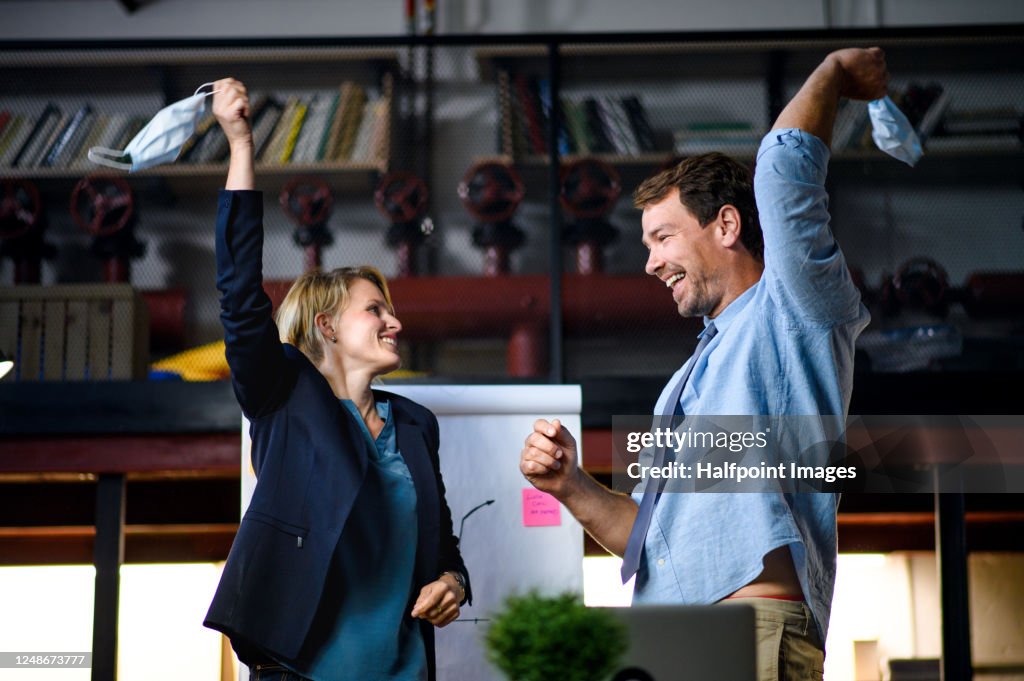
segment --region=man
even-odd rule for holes
[[[681,316],[703,316],[706,324],[696,353],[667,384],[655,408],[655,414],[724,415],[847,415],[852,386],[854,342],[870,319],[830,230],[824,184],[832,130],[840,97],[868,100],[884,97],[889,76],[881,49],[842,49],[828,55],[782,112],[759,149],[753,186],[746,168],[718,153],[692,158],[644,182],[634,193],[634,204],[642,210],[643,242],[649,250],[646,272],[665,281]],[[599,543],[624,558],[623,581],[638,567],[633,603],[713,603],[725,599],[747,598],[757,612],[759,679],[820,679],[835,575],[837,495],[821,493],[651,494],[648,502],[608,490],[576,467],[576,440],[558,422],[538,420],[524,447],[519,468],[532,485],[557,497]]]

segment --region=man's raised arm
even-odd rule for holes
[[[874,100],[885,96],[889,79],[884,53],[880,48],[847,48],[830,53],[808,78],[798,92],[783,110],[774,124],[772,129],[797,128],[814,135],[830,146],[838,104],[841,97],[860,100]]]

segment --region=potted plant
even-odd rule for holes
[[[513,595],[507,599],[501,611],[494,617],[485,638],[489,659],[511,681],[598,681],[609,677],[628,646],[625,627],[606,610],[586,607],[575,594],[567,593],[556,596],[543,596],[532,590],[525,595]]]

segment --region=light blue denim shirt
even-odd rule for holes
[[[764,138],[757,155],[754,184],[765,247],[765,270],[759,282],[739,296],[714,321],[718,332],[702,354],[679,399],[686,415],[847,415],[851,396],[855,340],[870,318],[851,279],[844,258],[829,228],[828,199],[824,187],[829,151],[820,139],[799,129],[774,130]],[[829,493],[666,493],[658,500],[637,578],[633,603],[712,604],[752,581],[763,569],[762,557],[777,547],[789,546],[805,597],[825,641],[836,572],[836,510],[839,496]],[[686,367],[685,363],[666,385],[655,407],[655,414],[663,413],[668,395]]]

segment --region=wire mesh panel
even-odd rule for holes
[[[212,249],[216,196],[226,174],[226,142],[208,114],[175,163],[118,177],[126,184],[71,199],[81,178],[98,176],[84,154],[91,145],[122,146],[161,106],[190,95],[203,83],[232,75],[250,88],[257,153],[257,183],[265,203],[264,278],[278,290],[307,268],[372,263],[394,280],[406,368],[430,377],[576,379],[666,374],[688,355],[698,323],[679,319],[664,288],[644,273],[646,258],[631,194],[641,181],[683,157],[718,149],[750,165],[761,137],[815,64],[838,43],[823,35],[618,36],[577,34],[503,39],[447,37],[342,41],[169,42],[145,46],[0,50],[0,179],[5,183],[0,278],[5,284],[125,281],[165,302],[151,309],[154,360],[218,342],[221,336]],[[1004,358],[1019,337],[1020,305],[1020,122],[1024,104],[1021,37],[936,30],[929,34],[878,33],[894,76],[892,90],[922,134],[926,155],[916,169],[903,167],[872,148],[863,105],[842,105],[838,117],[829,178],[833,226],[881,330],[942,324],[952,326],[969,350],[977,338],[1000,338]],[[920,303],[928,286],[945,288],[940,306]],[[199,374],[227,376],[216,347],[208,356],[222,368]]]

